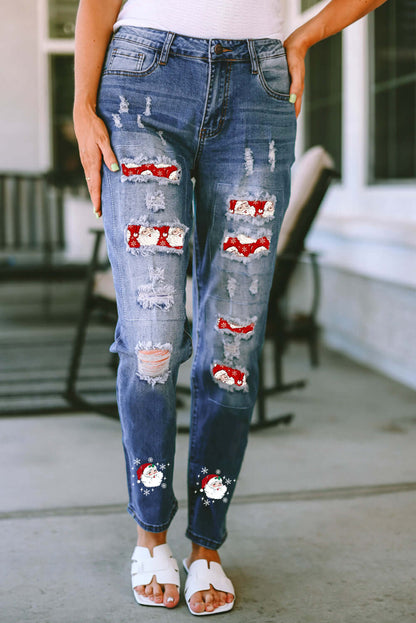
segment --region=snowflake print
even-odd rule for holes
[[[229,485],[233,482],[232,481],[230,478],[226,478],[225,480],[225,484],[228,485]]]
[[[203,474],[208,474],[208,470],[209,471],[207,467],[202,467],[201,472]]]
[[[134,461],[134,465],[138,466],[139,464],[140,466],[141,460],[137,458],[136,458]]]
[[[155,460],[151,457],[148,457],[148,461],[149,463],[153,463],[154,461]]]
[[[143,493],[144,493],[144,495],[148,496],[150,494],[150,490],[146,489],[145,489]]]
[[[210,501],[206,499],[203,501],[203,502],[205,506],[209,506],[210,505]]]
[[[167,485],[164,481],[161,485],[162,488],[166,489],[167,487]]]
[[[222,500],[223,503],[227,503],[228,502],[228,498],[226,497],[225,496]]]
[[[159,466],[162,471],[166,469],[166,465],[164,464],[160,464],[160,466]]]
[[[221,472],[220,468],[219,470],[218,468],[215,473],[218,474],[222,473]]]

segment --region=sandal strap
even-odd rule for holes
[[[180,579],[178,565],[172,554],[172,553],[167,543],[153,548],[153,558],[150,554],[148,548],[144,547],[136,546],[132,556],[131,574],[132,580],[132,588],[149,584],[154,576],[159,584],[175,584],[179,589],[180,583]]]
[[[235,592],[232,582],[226,575],[221,565],[215,562],[211,562],[209,568],[207,560],[201,559],[195,561],[190,565],[185,586],[185,596],[187,603],[195,592],[209,590],[211,584],[216,590],[230,593],[235,597]]]

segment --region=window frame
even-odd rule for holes
[[[368,31],[367,46],[368,78],[368,94],[369,98],[368,115],[368,150],[367,173],[367,182],[368,186],[394,186],[401,185],[406,186],[415,184],[416,177],[395,177],[377,178],[375,174],[376,160],[376,98],[377,92],[375,79],[376,73],[376,60],[375,39],[376,35],[375,18],[374,11],[367,16]],[[416,148],[416,137],[415,139],[415,150]]]

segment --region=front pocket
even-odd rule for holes
[[[277,99],[288,101],[291,81],[286,56],[284,53],[277,56],[262,58],[259,59],[259,70],[258,77],[263,88],[268,94]]]
[[[158,50],[142,45],[139,46],[133,42],[125,40],[118,40],[114,39],[113,42],[114,47],[108,52],[108,59],[105,64],[103,74],[114,74],[134,76],[145,75],[152,73],[158,64]]]
[[[108,66],[108,70],[127,72],[138,72],[142,70],[142,68],[145,56],[142,52],[131,52],[123,49],[115,48],[112,52]]]

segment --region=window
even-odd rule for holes
[[[388,2],[377,9],[372,15],[372,37],[370,38],[373,54],[371,89],[371,116],[370,120],[372,153],[370,176],[375,181],[398,179],[407,179],[416,177],[416,7],[414,0],[395,0],[395,2]]]
[[[307,10],[313,6],[319,3],[322,0],[302,0],[301,3],[301,8],[302,12],[306,11]]]
[[[306,58],[306,71],[304,101],[305,129],[305,150],[314,145],[323,145],[334,159],[336,168],[341,172],[342,132],[342,35],[338,34],[320,42],[309,49]]]
[[[79,4],[78,0],[48,0],[48,23],[49,43],[48,47],[50,52],[48,57],[50,85],[50,121],[52,152],[52,163],[55,179],[58,183],[75,188],[84,183],[84,177],[78,153],[78,148],[73,126],[72,113],[74,90],[74,78],[73,41],[75,29],[76,12]],[[57,39],[67,39],[67,42],[57,41]]]
[[[83,182],[83,170],[80,162],[78,148],[73,125],[72,114],[74,91],[74,63],[72,55],[65,55],[51,54],[50,59],[51,91],[51,116],[52,128],[53,168],[58,180],[64,185],[73,187]]]
[[[79,0],[48,0],[49,10],[49,37],[53,39],[56,38],[73,38],[75,31],[75,21]]]

